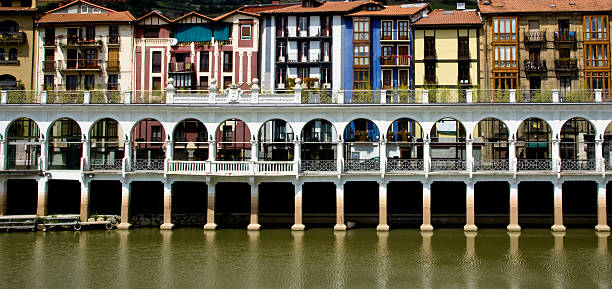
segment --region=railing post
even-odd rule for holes
[[[342,173],[343,169],[343,159],[344,161],[343,154],[344,156],[343,152],[344,146],[343,148],[343,143],[342,139],[339,139],[337,146],[337,173],[340,174]]]
[[[466,102],[469,103],[473,103],[473,90],[467,90],[466,93]]]
[[[510,89],[509,92],[509,103],[516,103],[516,89]]]
[[[6,168],[6,164],[7,146],[7,142],[6,138],[2,137],[1,139],[0,137],[0,170],[5,170]]]
[[[85,104],[90,104],[91,102],[91,91],[88,90],[83,92],[83,97],[84,95],[83,102]]]
[[[48,102],[48,92],[46,91],[42,91],[41,94],[40,103],[43,104],[47,104]]]
[[[8,92],[3,90],[4,91],[0,91],[0,104],[7,104],[8,102]]]
[[[132,93],[131,91],[127,91],[125,92],[124,93],[124,104],[131,104],[132,100]]]
[[[253,78],[252,82],[251,91],[251,102],[254,103],[258,103],[259,101],[258,97],[259,99],[260,88],[258,84],[259,82],[258,78]]]
[[[600,134],[600,139],[596,139],[595,142],[595,156],[596,164],[595,164],[597,173],[598,172],[603,171],[605,171],[605,166],[603,156],[602,145],[603,147],[603,139],[601,139],[601,135]]]
[[[301,85],[302,81],[300,78],[296,78],[295,81],[295,86],[293,87],[294,91],[294,103],[298,103],[297,104],[301,103],[302,90],[302,86]]]
[[[560,155],[560,140],[558,134],[555,139],[552,140],[552,164],[551,166],[554,172],[560,172],[561,168],[560,167],[561,160]]]
[[[301,156],[301,144],[298,137],[296,136],[294,140],[294,173],[296,173],[296,175],[299,171]]]
[[[508,154],[509,170],[513,172],[516,172],[516,164],[515,160],[516,150],[515,152],[516,146],[516,139],[515,141],[514,136],[513,134],[512,139],[508,140]]]
[[[558,103],[560,102],[560,98],[559,91],[558,89],[554,89],[552,92],[552,102],[554,103]]]
[[[209,89],[209,103],[216,103],[216,96],[218,91],[217,86],[217,81],[214,77],[212,80],[211,78]]]
[[[386,144],[387,146],[387,141],[388,140],[384,139],[384,135],[383,133],[383,137],[380,141],[379,155],[381,176],[384,177],[385,173],[386,173],[387,153]]]
[[[422,103],[424,104],[428,104],[429,102],[429,91],[427,90],[422,90]]]
[[[423,164],[425,173],[429,173],[430,171],[430,158],[431,160],[430,151],[430,140],[428,134],[427,137],[424,141],[423,144],[424,144],[423,153]]]
[[[594,90],[595,96],[595,102],[600,102],[604,101],[602,99],[602,89],[596,89]]]
[[[380,90],[380,103],[382,104],[386,104],[387,102],[386,95],[386,91],[384,90]]]
[[[470,138],[466,140],[466,168],[469,173],[470,171],[470,176],[473,171],[473,140],[470,133]]]
[[[167,82],[166,91],[166,104],[170,104],[174,103],[174,94],[175,94],[174,79],[172,78],[168,78]]]
[[[334,93],[337,97],[337,103],[339,104],[343,104],[345,103],[345,99],[344,92],[339,90]]]

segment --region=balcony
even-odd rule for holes
[[[552,171],[552,159],[518,159],[517,162],[517,170],[520,171]]]
[[[121,39],[119,34],[112,34],[108,36],[107,46],[119,46],[120,44],[120,39]]]
[[[298,30],[295,35],[290,35],[286,32],[285,34],[288,40],[295,40],[316,39],[330,39],[332,34],[331,33],[331,29],[324,30],[318,29],[316,32],[312,33],[307,29],[305,30]],[[285,38],[283,37],[278,37],[281,38]]]
[[[122,170],[123,159],[117,159],[113,160],[109,159],[90,159],[89,162],[89,170],[94,171],[118,171]]]
[[[596,161],[593,159],[582,160],[568,159],[562,159],[561,162],[561,171],[594,171],[596,168]]]
[[[43,39],[43,46],[46,47],[55,47],[57,45],[57,41],[56,41],[55,37],[48,37],[44,36]]]
[[[577,60],[575,59],[559,59],[555,60],[555,71],[560,72],[576,72],[578,71]]]
[[[71,59],[60,62],[60,70],[65,71],[97,71],[101,70],[101,65],[103,61],[95,59]]]
[[[410,66],[410,56],[406,55],[398,55],[394,56],[381,56],[381,66]]]
[[[2,58],[1,60],[0,58],[0,65],[19,65],[19,63],[20,63],[18,59],[6,59]]]
[[[106,67],[107,71],[120,71],[120,61],[118,60],[114,60],[116,61],[108,61]]]
[[[554,39],[555,43],[559,44],[563,43],[572,44],[577,42],[576,33],[575,31],[556,31],[554,35]]]
[[[336,160],[302,160],[301,163],[300,168],[300,172],[336,172],[337,170],[337,164]]]
[[[525,60],[524,64],[525,72],[531,74],[542,74],[547,72],[546,61],[535,61]]]
[[[284,57],[278,59],[277,63],[298,64],[306,66],[318,65],[322,63],[327,63],[331,64],[331,58],[327,55],[321,56],[321,54],[312,54],[306,55],[292,54],[288,54],[286,62],[282,62],[279,60],[285,60]]]
[[[90,39],[80,37],[73,35],[68,35],[67,37],[60,42],[60,46],[63,47],[101,47],[102,45],[102,40],[97,40],[94,38],[88,38]]]
[[[24,44],[26,39],[26,35],[25,32],[4,32],[0,33],[0,43],[2,43],[5,45],[9,44],[12,45],[17,45]]]
[[[434,49],[425,49],[424,54],[424,59],[427,60],[435,60],[437,57],[436,50]]]
[[[132,165],[132,171],[137,171],[158,172],[163,172],[164,170],[165,164],[165,160],[163,159],[142,159],[140,160],[133,160]]]
[[[510,167],[509,164],[509,160],[507,159],[490,159],[492,160],[480,161],[482,160],[474,161],[473,166],[473,170],[476,171],[508,171]]]
[[[424,171],[424,163],[422,159],[388,159],[386,169],[387,172],[396,172],[417,171]]]
[[[546,31],[536,30],[531,30],[529,31],[525,31],[524,34],[524,41],[526,45],[540,45],[546,42]]]
[[[380,171],[380,161],[376,157],[372,159],[353,159],[344,161],[343,172],[355,172]]]
[[[56,63],[56,61],[52,60],[44,60],[42,70],[45,72],[55,72],[57,68]]]
[[[381,30],[381,40],[382,42],[401,41],[410,41],[410,37],[408,32],[402,31],[403,32],[399,32],[396,30],[389,31],[387,30]]]
[[[466,162],[465,160],[457,159],[431,159],[431,171],[461,171],[466,170],[467,166],[466,167]]]
[[[169,72],[172,73],[190,73],[194,72],[194,67],[192,63],[190,62],[172,62],[170,63],[169,64]],[[228,70],[224,64],[224,71],[230,71],[232,70],[231,66]]]

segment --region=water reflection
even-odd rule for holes
[[[390,276],[391,260],[389,253],[388,247],[388,243],[389,231],[377,231],[378,240],[377,244],[376,253],[376,260],[375,258],[376,266],[375,274],[376,278],[376,287],[381,288],[387,288]]]
[[[334,252],[333,261],[331,265],[332,269],[332,275],[331,280],[332,288],[346,288],[346,277],[345,266],[346,262],[345,257],[345,241],[347,232],[343,231],[334,231],[334,236],[335,240],[334,245]]]
[[[466,288],[477,288],[478,273],[479,261],[476,255],[476,251],[475,247],[477,232],[464,232],[465,237],[466,241],[466,249],[465,254],[461,263],[462,267],[466,280]]]
[[[507,235],[509,239],[509,247],[506,253],[505,258],[505,268],[507,275],[508,284],[510,288],[520,288],[520,281],[523,269],[523,265],[524,261],[521,253],[519,249],[519,238],[522,232],[514,232],[508,231]]]
[[[567,288],[566,279],[569,272],[567,272],[567,260],[564,251],[564,238],[566,234],[565,232],[551,232],[554,239],[554,249],[550,251],[548,256],[549,260],[547,263],[547,272],[550,276],[552,287],[557,288]]]
[[[305,231],[290,231],[293,239],[293,250],[292,255],[290,275],[292,276],[289,283],[291,288],[302,288],[304,285],[304,249],[303,244]]]
[[[419,269],[422,281],[421,286],[423,288],[432,288],[435,263],[435,259],[432,252],[431,244],[431,240],[433,236],[433,231],[421,231],[420,235],[422,240],[420,253],[419,258]]]

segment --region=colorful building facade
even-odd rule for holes
[[[26,1],[13,1],[9,0],[2,2],[2,7],[0,7],[0,87],[2,90],[13,89],[33,89],[33,71],[35,68],[35,63],[33,62],[35,49],[38,44],[35,38],[34,20],[36,9],[36,0]]]

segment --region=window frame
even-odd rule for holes
[[[240,24],[240,36],[241,40],[251,40],[252,38],[252,24]],[[248,28],[248,35],[245,35],[244,32],[245,32],[244,28]]]
[[[410,26],[409,21],[405,20],[399,20],[398,23],[398,40],[410,40]]]
[[[393,20],[382,20],[381,23],[381,40],[393,40]],[[390,29],[385,29],[386,23],[388,27],[390,23]]]
[[[493,42],[518,42],[518,22],[517,17],[509,17],[493,17],[492,22],[492,38]],[[510,32],[506,32],[506,28],[510,28]],[[499,25],[503,22],[506,25]]]

